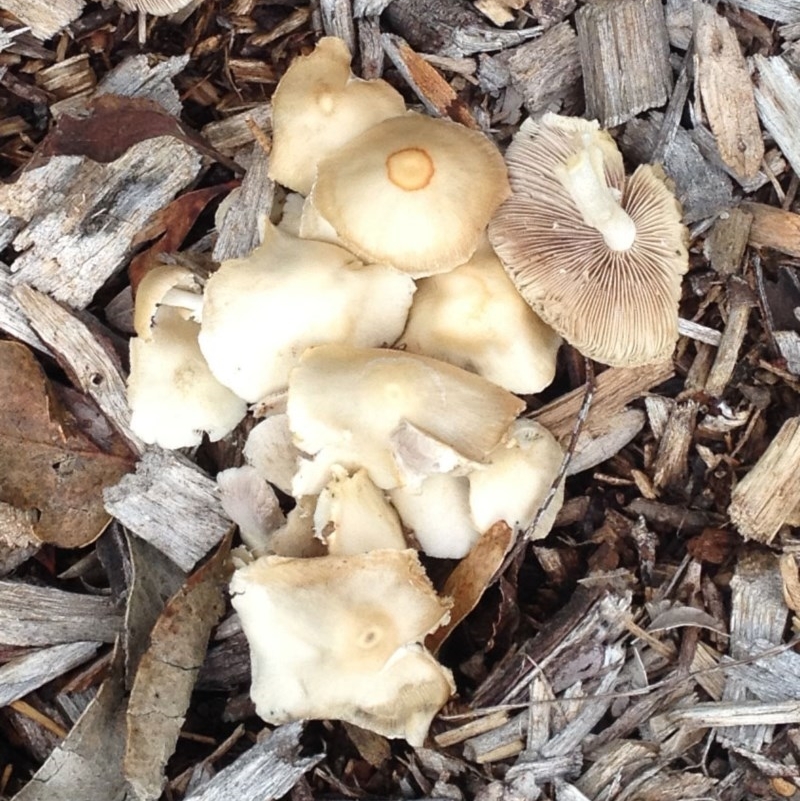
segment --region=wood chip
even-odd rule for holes
[[[764,147],[756,110],[753,88],[736,33],[726,19],[718,14],[711,5],[697,2],[694,6],[694,42],[696,81],[710,127],[715,136],[721,158],[736,174],[751,179],[758,173],[764,154]]]
[[[672,88],[672,72],[669,62],[669,41],[661,0],[617,0],[613,2],[594,0],[580,7],[575,16],[588,116],[599,120],[602,127],[609,128],[621,124],[641,112],[665,104]]]
[[[745,250],[749,241],[753,215],[744,208],[737,207],[721,214],[714,224],[704,243],[704,252],[710,262],[713,269],[723,275],[730,275],[740,273]]]
[[[800,495],[800,417],[793,417],[786,421],[757,462],[734,489],[728,511],[731,521],[745,538],[765,543],[771,542],[792,512]]]
[[[188,460],[176,453],[154,448],[147,451],[137,466],[136,473],[124,477],[120,483],[104,492],[106,509],[128,528],[167,555],[181,568],[188,571],[212,548],[219,543],[232,524],[222,510],[216,483]]]
[[[84,308],[107,279],[125,266],[132,250],[134,238],[153,214],[165,206],[173,196],[195,178],[201,167],[200,157],[194,150],[171,136],[162,136],[135,144],[116,160],[109,163],[101,163],[76,156],[55,156],[44,165],[25,171],[15,183],[0,186],[0,221],[6,232],[2,246],[12,244],[21,253],[12,266],[12,281],[29,284],[76,308]]]
[[[12,337],[29,345],[40,352],[48,353],[47,347],[31,327],[25,314],[20,308],[16,299],[11,296],[15,285],[11,276],[10,268],[0,262],[0,329]]]
[[[756,55],[751,58],[751,70],[755,87],[755,97],[759,115],[765,127],[773,137],[796,174],[800,173],[800,144],[797,137],[797,131],[800,124],[800,78],[793,72],[784,58],[780,56],[768,57]]]
[[[126,385],[119,362],[108,341],[104,342],[73,314],[47,295],[21,283],[12,294],[34,330],[54,354],[61,365],[80,388],[95,401],[113,425],[126,439],[132,450],[140,453],[145,445],[130,428],[130,411],[127,401]]]
[[[292,723],[279,727],[262,739],[198,790],[185,797],[184,801],[264,801],[271,801],[281,798],[290,791],[305,773],[311,770],[323,760],[325,753],[313,753],[307,756],[300,756],[300,738],[303,728],[303,723]]]
[[[126,789],[121,767],[124,744],[124,689],[120,653],[116,652],[109,675],[64,741],[55,748],[33,778],[15,797],[15,801],[51,801],[55,798],[79,798],[83,801],[105,801],[122,798]]]
[[[39,39],[47,40],[78,18],[84,8],[85,0],[1,0],[0,7],[12,13],[25,25],[30,28],[31,33]]]
[[[587,435],[604,431],[608,419],[618,413],[626,406],[652,388],[668,380],[675,372],[671,361],[637,368],[609,368],[597,377],[595,395],[583,430]],[[581,408],[586,390],[581,387],[547,404],[531,416],[548,430],[563,443],[572,433],[575,418]]]
[[[749,244],[757,248],[770,248],[794,257],[800,257],[800,215],[795,213],[761,203],[746,202],[741,205],[743,210],[752,215],[752,220],[749,238]]]
[[[90,659],[97,651],[100,646],[100,642],[72,642],[38,650],[11,660],[0,666],[0,707],[5,706],[35,690]]]
[[[0,642],[13,645],[35,646],[84,641],[103,642],[113,642],[121,626],[121,613],[108,598],[78,594],[47,587],[41,587],[10,581],[0,581]]]

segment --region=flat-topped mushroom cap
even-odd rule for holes
[[[485,135],[449,121],[410,112],[375,125],[321,161],[309,201],[332,226],[343,244],[366,261],[391,264],[417,277],[447,271],[466,261],[476,249],[487,224],[496,208],[510,194],[505,165],[497,148]]]
[[[238,612],[250,646],[252,669],[251,695],[259,715],[270,724],[305,718],[337,718],[353,722],[389,737],[405,737],[420,744],[432,716],[446,700],[452,688],[450,675],[417,644],[446,620],[450,604],[437,596],[413,550],[382,550],[345,557],[330,556],[305,559],[264,557],[236,571],[231,583],[232,604]]]
[[[298,447],[324,465],[339,464],[351,469],[364,467],[377,487],[388,489],[407,483],[393,452],[392,435],[405,420],[469,459],[479,461],[497,444],[512,421],[524,409],[524,403],[510,393],[474,374],[430,358],[386,349],[360,348],[344,345],[324,345],[308,349],[290,376],[287,409],[289,424]],[[319,488],[303,486],[304,493],[318,492]],[[294,490],[299,491],[296,479]]]
[[[468,262],[451,271],[419,280],[406,327],[397,346],[445,361],[476,373],[513,392],[527,394],[540,392],[553,381],[561,339],[527,304],[509,278],[488,242],[484,241]]]
[[[213,376],[200,350],[198,343],[199,324],[184,318],[182,310],[162,306],[157,313],[149,338],[137,337],[130,340],[130,375],[128,381],[128,400],[131,410],[131,428],[144,442],[168,448],[190,447],[200,443],[204,431],[213,442],[231,432],[246,413],[246,404]]]
[[[489,237],[506,270],[525,299],[548,324],[586,356],[612,366],[634,366],[660,361],[670,357],[676,341],[681,278],[687,268],[686,230],[682,224],[680,207],[657,168],[643,164],[626,180],[621,156],[610,137],[595,123],[547,114],[539,122],[525,121],[506,154],[513,194],[497,212],[489,227]]]
[[[226,260],[207,282],[199,343],[210,367],[219,380],[251,404],[286,386],[289,372],[307,347],[327,342],[346,342],[369,347],[395,341],[403,329],[415,288],[412,279],[391,267],[377,264],[365,266],[350,253],[332,244],[298,239],[268,223],[262,244],[244,259]]]
[[[377,123],[405,112],[405,104],[401,95],[382,79],[365,81],[353,76],[350,69],[351,55],[344,41],[335,37],[321,38],[312,53],[294,60],[280,81],[272,97],[273,146],[270,154],[269,177],[304,196],[309,193],[315,177],[317,163],[324,157]]]

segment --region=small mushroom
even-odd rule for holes
[[[297,239],[267,223],[262,244],[246,258],[225,261],[207,282],[199,342],[209,366],[220,381],[250,403],[286,387],[289,371],[307,347],[327,342],[346,342],[367,347],[395,341],[403,330],[415,287],[411,278],[387,265],[364,265],[343,249],[326,243]]]
[[[476,375],[428,357],[385,349],[360,348],[344,345],[324,345],[308,349],[290,375],[287,412],[297,448],[315,458],[300,466],[293,485],[294,494],[316,494],[329,479],[331,466],[340,465],[352,470],[364,466],[375,485],[382,489],[390,489],[408,482],[393,452],[392,435],[403,422],[407,421],[470,460],[481,461],[499,441],[510,424],[524,408],[524,403],[513,395]]]
[[[197,296],[187,288],[195,284],[191,272],[185,268],[164,266],[150,271],[139,284],[134,315],[136,329],[139,336],[130,340],[130,373],[128,381],[128,402],[131,409],[131,428],[144,442],[168,448],[190,447],[199,444],[205,431],[213,442],[222,438],[233,430],[246,413],[246,404],[213,376],[198,346],[199,324],[190,319]],[[172,302],[181,303],[176,307],[165,303],[172,292]]]
[[[506,438],[487,456],[486,465],[469,473],[469,501],[471,517],[479,531],[483,532],[499,521],[503,521],[517,531],[528,529],[533,523],[559,472],[564,456],[561,447],[549,431],[535,421],[519,420],[513,423]],[[531,539],[542,539],[548,534],[563,503],[564,488],[562,480],[548,508],[538,522]]]
[[[535,314],[516,289],[488,242],[484,241],[469,261],[449,272],[419,280],[406,327],[398,345],[412,352],[428,355],[474,372],[515,393],[526,394],[538,393],[552,383],[555,373],[557,352],[561,343],[560,337]]]
[[[339,147],[380,121],[405,113],[405,104],[401,95],[382,79],[364,80],[354,77],[350,69],[351,55],[344,41],[335,37],[321,38],[312,53],[294,60],[280,81],[272,97],[273,146],[270,154],[269,177],[304,196],[310,192],[318,162]]]
[[[489,227],[489,238],[515,285],[537,314],[584,355],[613,366],[636,366],[668,359],[676,343],[681,277],[688,268],[687,236],[678,203],[657,167],[640,165],[629,179],[625,177],[622,157],[609,135],[599,130],[599,123],[547,114],[538,122],[526,120],[506,153],[513,194],[498,211]]]
[[[431,720],[454,690],[452,675],[418,644],[448,618],[449,603],[437,597],[413,550],[382,550],[345,557],[330,556],[306,559],[263,557],[236,571],[231,582],[232,604],[239,614],[250,647],[252,671],[251,693],[257,712],[267,723],[276,724],[299,719],[342,719],[389,737],[406,738],[412,745],[422,745]]]
[[[411,112],[378,123],[319,162],[316,180],[308,201],[333,227],[343,245],[366,261],[391,264],[418,277],[447,271],[466,261],[476,250],[490,217],[509,193],[505,164],[495,145],[483,134],[449,121]]]
[[[255,468],[261,477],[288,495],[292,495],[292,479],[297,469],[300,453],[294,445],[288,421],[288,416],[284,413],[276,413],[267,417],[256,425],[248,435],[243,451],[247,463]]]
[[[361,469],[350,475],[341,467],[333,471],[333,477],[318,498],[314,515],[314,526],[317,537],[326,543],[330,554],[344,556],[376,550],[387,549],[403,550],[407,547],[398,515],[380,490],[370,480],[365,470]]]

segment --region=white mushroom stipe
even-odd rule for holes
[[[619,193],[608,186],[604,173],[602,152],[596,145],[586,144],[583,150],[568,159],[566,163],[555,168],[555,175],[569,193],[587,225],[596,229],[601,233],[607,246],[613,251],[628,251],[636,239],[636,225],[619,204]]]

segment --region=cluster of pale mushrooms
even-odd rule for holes
[[[253,696],[259,716],[272,724],[305,718],[340,719],[421,745],[433,717],[454,691],[453,676],[422,644],[446,620],[451,601],[438,596],[417,555],[458,560],[499,520],[536,538],[546,536],[562,500],[563,485],[539,521],[536,514],[558,476],[563,450],[544,427],[520,417],[526,405],[516,394],[538,393],[553,380],[561,336],[589,357],[611,365],[642,364],[668,358],[677,337],[677,303],[687,255],[679,207],[658,171],[643,165],[627,180],[615,142],[593,122],[550,115],[525,123],[504,158],[486,135],[451,122],[407,111],[402,97],[384,80],[362,81],[351,74],[349,52],[341,39],[324,38],[312,53],[293,62],[274,94],[270,177],[288,190],[279,223],[265,221],[261,245],[245,258],[226,261],[205,281],[184,266],[158,266],[138,286],[129,393],[134,429],[143,440],[169,448],[197,445],[204,433],[213,441],[233,431],[253,403],[263,418],[251,431],[244,449],[246,465],[219,474],[222,498],[250,553],[231,582],[232,601],[251,647]],[[273,487],[297,501],[285,516]]]

